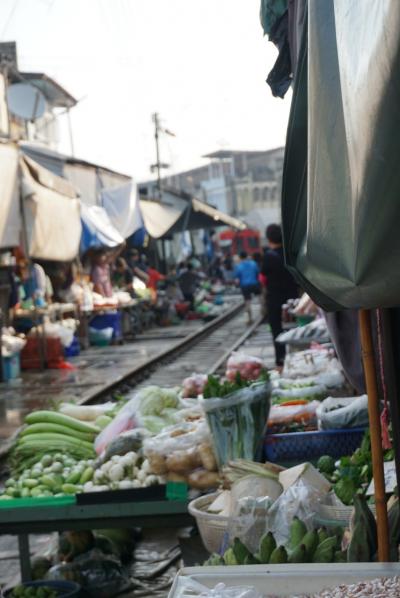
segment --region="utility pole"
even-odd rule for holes
[[[158,198],[161,202],[162,196],[162,190],[161,169],[166,169],[170,167],[170,165],[166,163],[161,162],[160,155],[160,147],[159,143],[160,137],[160,132],[170,136],[175,137],[175,134],[169,130],[165,128],[161,127],[158,113],[153,113],[152,118],[154,125],[154,133],[156,148],[156,163],[150,166],[151,172],[157,171],[157,184]]]
[[[159,137],[159,117],[158,113],[153,113],[153,119],[155,130],[156,157],[156,165],[155,165],[157,172],[157,183],[158,195],[161,202],[162,197],[161,180],[161,165],[160,160]]]

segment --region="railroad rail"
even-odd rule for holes
[[[243,301],[239,301],[220,316],[153,357],[144,363],[134,367],[127,373],[94,394],[87,400],[81,402],[87,404],[104,402],[117,393],[121,395],[127,394],[135,387],[146,385],[171,386],[179,386],[184,378],[194,372],[210,374],[218,371],[224,363],[231,352],[244,342],[254,331],[261,322],[263,317],[258,316],[252,325],[248,326],[244,309]]]

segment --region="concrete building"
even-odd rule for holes
[[[283,146],[272,150],[260,151],[246,151],[222,150],[203,156],[210,159],[210,164],[164,178],[164,185],[185,191],[198,197],[222,211],[247,221],[250,226],[258,228],[263,231],[266,225],[271,222],[280,220],[280,201],[284,151]]]

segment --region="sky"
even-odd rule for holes
[[[149,165],[156,162],[152,114],[157,111],[164,126],[175,133],[175,137],[161,136],[161,159],[170,165],[169,174],[204,164],[203,155],[219,149],[270,149],[284,144],[291,94],[284,100],[273,98],[265,80],[276,59],[277,51],[263,34],[259,21],[259,0],[0,0],[0,37],[2,41],[17,41],[19,67],[21,71],[46,72],[80,101],[71,112],[75,156],[133,176],[138,181],[151,178]],[[71,153],[65,116],[60,121],[60,151]]]

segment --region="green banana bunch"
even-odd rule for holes
[[[203,564],[203,566],[216,566],[225,565],[224,559],[219,555],[215,553],[213,553]]]
[[[234,538],[232,549],[236,560],[239,565],[245,564],[245,561],[253,557],[252,553],[248,549],[241,541],[239,538]]]
[[[302,541],[307,532],[307,528],[303,521],[302,521],[297,517],[295,515],[290,526],[289,539],[289,550],[295,550],[296,548]]]
[[[330,563],[334,561],[336,545],[336,536],[328,537],[319,543],[314,553],[312,563]]]
[[[287,563],[288,559],[287,551],[286,550],[284,546],[280,546],[276,548],[275,549],[271,555],[269,564],[282,564]]]
[[[256,556],[262,564],[269,564],[271,555],[275,549],[277,545],[274,537],[272,533],[268,531],[268,533],[264,535],[261,539],[259,548],[259,552]]]

